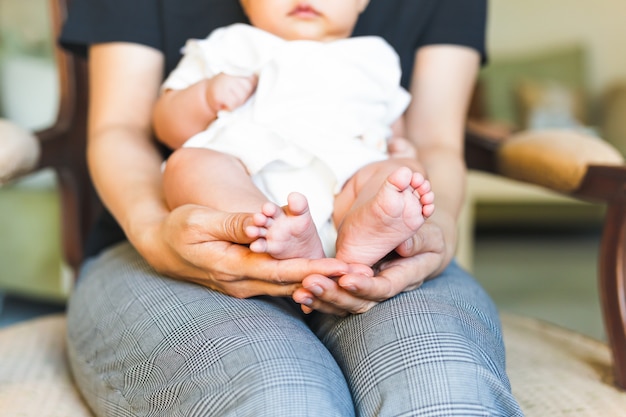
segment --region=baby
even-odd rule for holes
[[[385,41],[377,37],[350,37],[359,15],[367,6],[368,0],[240,0],[252,25],[236,24],[216,30],[203,40],[188,40],[182,61],[165,82],[154,112],[154,129],[161,141],[175,149],[165,165],[163,177],[165,197],[171,209],[186,204],[197,204],[231,212],[252,213],[245,231],[251,252],[268,253],[279,260],[298,257],[315,258],[334,255],[347,263],[371,266],[412,236],[434,210],[434,196],[416,158],[389,157],[387,150],[388,140],[403,133],[402,116],[410,100],[409,94],[399,84],[401,74],[397,54]]]

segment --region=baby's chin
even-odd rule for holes
[[[323,30],[311,22],[301,22],[295,27],[283,33],[274,34],[288,41],[303,40],[321,42],[330,42],[346,38],[350,36],[350,32],[333,33]]]

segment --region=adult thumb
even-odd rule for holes
[[[248,213],[231,213],[221,212],[221,219],[213,220],[217,223],[216,228],[218,232],[215,237],[219,240],[228,241],[241,244],[248,244],[256,239],[248,237],[245,231],[245,227],[253,225],[252,214]]]

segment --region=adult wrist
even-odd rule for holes
[[[164,210],[161,212],[156,211],[149,215],[142,213],[135,217],[130,217],[128,221],[122,226],[127,238],[131,244],[151,265],[155,266],[153,260],[158,259],[163,256],[162,249],[161,229],[168,212]]]
[[[456,217],[449,213],[435,210],[436,212],[425,221],[442,230],[441,231],[444,245],[442,254],[443,256],[440,267],[431,275],[434,276],[438,275],[445,269],[455,256],[458,236],[457,229],[457,221]]]

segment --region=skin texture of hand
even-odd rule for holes
[[[190,281],[239,298],[245,298],[260,295],[268,295],[288,297],[300,286],[303,278],[312,274],[331,277],[345,274],[350,271],[349,266],[335,259],[329,258],[315,260],[301,259],[277,260],[266,254],[259,254],[251,252],[246,245],[231,242],[250,243],[243,230],[252,217],[248,214],[228,213],[199,206],[186,205],[178,208],[170,213],[157,227],[155,231],[160,235],[158,241],[163,242],[163,247],[155,252],[153,258],[148,260],[157,270],[170,276]]]
[[[241,106],[249,99],[256,89],[258,81],[258,77],[254,75],[247,77],[238,77],[221,73],[207,81],[207,88],[206,97],[208,105],[216,112],[223,110],[233,110]]]
[[[365,312],[381,302],[393,297],[399,293],[417,288],[427,279],[432,277],[435,271],[439,271],[446,262],[445,244],[442,230],[430,221],[421,227],[413,238],[396,250],[403,255],[395,254],[386,258],[378,264],[374,275],[363,266],[359,269],[353,265],[351,272],[337,279],[331,279],[318,274],[309,275],[302,283],[302,287],[294,292],[293,299],[303,305],[303,311],[308,312],[315,310],[335,315],[358,314]]]
[[[290,296],[300,286],[303,278],[312,275],[330,277],[343,275],[351,271],[347,265],[335,259],[329,258],[315,260],[301,259],[277,260],[266,254],[252,253],[245,244],[250,240],[243,231],[252,216],[247,214],[223,212],[200,206],[187,205],[177,208],[159,222],[155,223],[151,233],[142,240],[150,242],[145,252],[141,250],[141,241],[136,245],[151,265],[161,272],[171,277],[193,282],[239,298],[245,298],[259,295]],[[230,242],[239,242],[244,244],[236,244]]]

